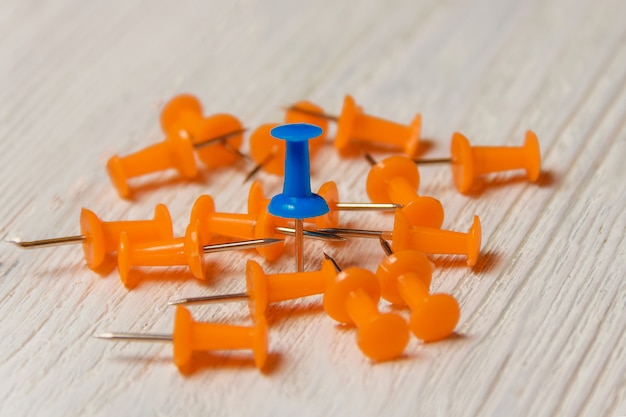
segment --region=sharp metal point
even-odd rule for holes
[[[233,250],[248,249],[271,245],[283,241],[282,239],[270,238],[264,238],[262,239],[258,239],[242,241],[230,242],[218,244],[209,245],[205,245],[203,248],[204,253],[213,253],[217,252]]]
[[[381,236],[379,236],[379,241],[381,246],[385,252],[388,256],[393,254],[393,251],[391,247],[387,241]]]
[[[14,238],[6,239],[5,242],[11,243],[21,248],[26,249],[31,249],[35,248],[44,247],[57,246],[70,244],[81,243],[86,240],[86,236],[82,235],[73,235],[75,236],[70,236],[54,238],[31,241],[22,241],[18,238]]]
[[[194,297],[185,298],[174,300],[168,301],[168,305],[172,306],[181,305],[198,304],[216,302],[226,302],[246,300],[250,298],[250,295],[247,293],[234,293],[232,294],[227,294],[210,296]]]
[[[342,270],[334,258],[329,255],[325,252],[323,252],[324,257],[332,263],[336,271],[337,272],[341,272]]]
[[[151,334],[129,333],[116,333],[108,332],[106,333],[93,334],[94,338],[110,340],[123,341],[134,341],[157,342],[173,342],[173,336],[165,334]]]
[[[369,153],[365,153],[364,156],[365,158],[370,164],[372,166],[376,165],[377,163],[375,160]]]

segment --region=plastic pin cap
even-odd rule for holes
[[[301,219],[323,215],[329,211],[328,205],[322,197],[311,192],[310,181],[310,164],[308,148],[308,141],[322,134],[322,128],[310,124],[301,123],[297,124],[288,124],[276,127],[271,130],[272,136],[286,141],[285,172],[283,192],[273,197],[268,207],[268,211],[273,215],[285,218]]]

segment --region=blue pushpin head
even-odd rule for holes
[[[270,214],[280,217],[286,218],[301,219],[318,216],[328,213],[330,210],[325,200],[320,196],[311,192],[310,181],[310,165],[308,145],[309,140],[322,134],[322,129],[315,125],[303,123],[297,123],[278,126],[269,131],[274,138],[286,140],[285,168],[283,193],[275,195],[271,200],[268,207]]]

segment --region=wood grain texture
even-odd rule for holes
[[[251,127],[283,118],[280,107],[303,97],[318,103],[330,112],[339,112],[344,94],[351,93],[369,113],[406,122],[418,111],[423,115],[423,137],[430,143],[429,156],[446,155],[452,131],[462,131],[476,144],[520,144],[527,129],[533,129],[540,138],[544,172],[539,184],[528,184],[515,174],[498,176],[480,195],[468,198],[457,194],[446,167],[423,167],[420,192],[441,199],[446,211],[445,228],[467,230],[475,213],[483,223],[483,254],[476,268],[469,270],[461,259],[437,257],[433,290],[452,292],[463,309],[457,337],[427,346],[412,339],[403,360],[373,365],[358,352],[352,330],[339,327],[323,314],[319,297],[269,308],[271,360],[267,374],[257,373],[247,353],[202,357],[204,369],[183,379],[171,363],[171,346],[104,342],[90,336],[99,331],[170,332],[174,315],[165,301],[182,296],[242,291],[245,257],[261,260],[257,254],[228,253],[213,264],[209,283],[170,279],[172,271],[152,268],[146,281],[131,293],[123,288],[115,271],[102,278],[83,267],[80,248],[68,247],[22,252],[4,243],[0,256],[0,415],[245,415],[626,416],[626,169],[623,162],[626,150],[626,3],[620,0],[476,1],[295,2],[242,0],[238,2],[108,1],[0,2],[0,217],[1,237],[40,238],[77,233],[80,206],[88,207],[106,219],[149,217],[159,201],[170,206],[177,233],[182,235],[192,202],[200,193],[212,193],[220,211],[244,211],[246,195],[240,185],[249,166],[242,161],[233,167],[203,173],[200,181],[182,182],[168,173],[153,175],[133,202],[119,200],[103,168],[112,153],[125,154],[162,138],[157,119],[164,103],[175,94],[188,91],[200,97],[207,113],[231,112]],[[327,146],[312,163],[314,188],[331,179],[338,183],[342,200],[366,201],[363,179],[369,166],[359,159],[342,160]],[[328,248],[318,242],[307,243],[306,269],[318,268],[322,249],[332,252],[343,265],[358,264],[374,270],[382,254],[375,241],[356,241]],[[197,319],[243,323],[249,319],[243,304],[192,308]],[[391,227],[391,216],[342,213],[343,222],[352,226]],[[267,270],[279,272],[293,269],[292,248]],[[269,193],[280,190],[282,180],[261,173]]]

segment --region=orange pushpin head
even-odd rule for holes
[[[173,336],[174,346],[174,362],[182,374],[189,374],[193,368],[193,352],[195,351],[248,348],[252,350],[257,368],[262,369],[267,359],[267,324],[265,319],[256,320],[253,327],[232,326],[209,323],[201,323],[194,321],[189,310],[179,305],[176,310]]]
[[[193,144],[201,144],[210,139],[233,133],[226,138],[222,144],[218,142],[206,147],[202,146],[196,148],[199,159],[208,167],[216,167],[230,165],[237,159],[238,155],[224,146],[226,142],[231,149],[239,149],[243,141],[243,129],[239,119],[229,114],[217,114],[204,118],[202,106],[199,100],[194,96],[187,94],[183,94],[175,97],[168,102],[161,113],[161,127],[165,133],[185,131]]]
[[[278,140],[270,135],[270,131],[280,125],[277,123],[269,123],[260,126],[252,132],[249,139],[250,155],[254,161],[262,167],[268,173],[280,176],[284,175],[284,165],[286,148],[284,141]]]
[[[211,214],[215,213],[215,206],[213,198],[209,195],[201,195],[195,201],[190,214],[190,224],[198,222],[202,237],[206,240],[201,243],[207,245],[211,240],[213,234],[208,226],[208,222],[206,220]]]
[[[429,342],[443,339],[453,332],[460,317],[460,311],[457,301],[448,294],[429,294],[429,289],[432,276],[432,269],[429,261],[423,253],[416,251],[407,250],[394,253],[385,258],[378,268],[376,274],[381,286],[383,298],[397,305],[408,305],[412,311],[409,323],[410,330],[420,339]]]
[[[419,187],[420,179],[418,168],[412,160],[400,155],[387,158],[375,164],[369,172],[366,182],[367,193],[372,202],[379,203],[391,202],[403,205],[402,212],[408,217],[411,224],[425,227],[440,228],[444,218],[444,212],[441,203],[435,198],[417,195],[417,191]]]
[[[343,152],[349,149],[352,142],[356,140],[391,148],[400,149],[409,157],[413,157],[418,148],[421,128],[421,115],[417,114],[410,125],[403,125],[365,114],[360,106],[356,106],[354,99],[346,94],[338,124],[337,132],[334,145],[338,151]]]
[[[453,177],[456,188],[462,193],[468,193],[472,189],[475,176],[490,173],[518,169],[525,169],[528,178],[532,181],[536,181],[540,173],[541,159],[539,145],[536,135],[531,131],[527,131],[525,142],[522,147],[494,147],[476,146],[472,147],[466,137],[460,133],[454,132],[451,144],[451,152]]]
[[[377,303],[380,296],[380,288],[375,276],[372,272],[364,269],[352,267],[341,272],[327,284],[323,302],[325,310],[329,316],[338,321],[347,324],[354,324],[357,328],[357,342],[360,349],[365,355],[376,361],[390,360],[401,355],[409,340],[407,324],[403,318],[393,313],[379,313]]]
[[[184,132],[172,132],[168,133],[163,142],[148,147],[124,157],[112,156],[107,163],[107,170],[112,182],[118,193],[123,198],[129,198],[131,194],[128,179],[150,173],[173,168],[177,170],[180,176],[186,179],[194,178],[198,172],[195,160],[192,143]]]
[[[253,215],[259,215],[262,211],[266,209],[269,203],[270,199],[266,197],[264,191],[262,182],[258,180],[253,181],[249,190],[247,204],[247,210],[248,214]]]
[[[398,210],[395,215],[392,244],[394,250],[400,250],[411,249],[420,251],[425,253],[440,254],[463,254],[467,256],[467,266],[474,266],[477,262],[480,251],[482,233],[480,220],[478,216],[474,216],[473,223],[469,231],[465,233],[439,229],[415,226],[412,227],[407,217],[402,212]]]
[[[429,259],[421,252],[410,250],[402,250],[394,253],[388,256],[380,263],[376,272],[376,276],[380,284],[382,297],[393,304],[405,307],[406,303],[399,292],[397,281],[399,276],[409,273],[417,274],[427,288],[430,287],[432,276],[432,269]]]
[[[337,227],[339,223],[339,212],[336,208],[336,205],[339,201],[338,189],[334,181],[328,181],[319,188],[318,193],[327,203],[330,209],[326,214],[311,219],[318,228],[330,228]]]
[[[188,225],[184,238],[179,238],[143,243],[132,243],[126,233],[121,233],[118,252],[118,268],[121,280],[128,289],[134,288],[138,283],[136,279],[132,279],[130,271],[133,266],[162,266],[187,265],[194,276],[200,279],[205,279],[205,266],[203,245],[198,222]]]
[[[93,270],[98,269],[104,261],[105,254],[116,250],[119,243],[120,234],[124,232],[138,241],[145,241],[163,239],[170,239],[173,235],[171,218],[167,206],[160,204],[156,206],[153,220],[102,222],[94,212],[85,208],[81,208],[80,221],[80,227],[81,233],[85,238],[82,245],[84,255],[87,266]]]

